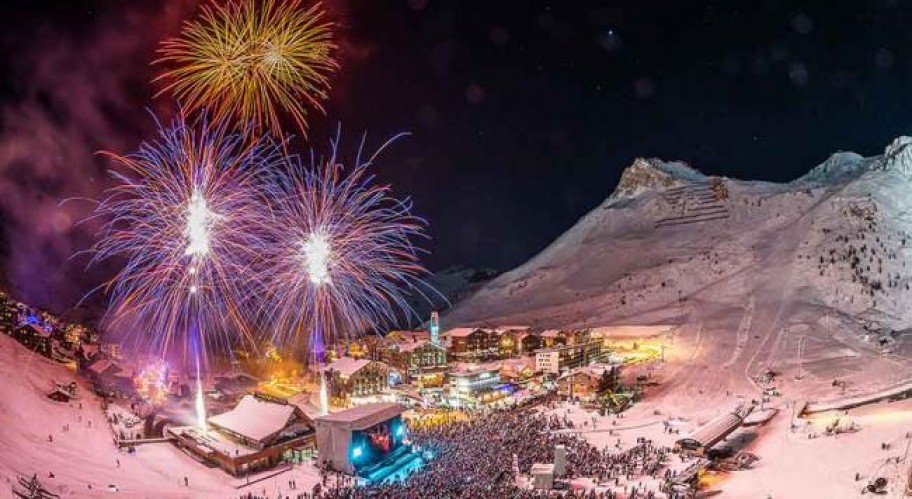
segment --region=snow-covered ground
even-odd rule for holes
[[[573,324],[593,326],[616,324],[627,319],[654,323],[656,316],[675,317],[702,313],[697,306],[680,307],[679,298],[744,309],[753,295],[757,307],[776,305],[785,297],[806,305],[833,307],[835,317],[862,314],[900,327],[910,324],[901,313],[912,300],[912,292],[904,288],[910,277],[903,264],[912,242],[906,239],[910,221],[908,193],[911,184],[905,159],[891,147],[886,155],[867,159],[840,152],[798,180],[784,184],[709,178],[678,163],[640,160],[627,171],[651,169],[670,177],[668,186],[647,176],[637,179],[644,184],[614,194],[529,262],[494,279],[444,318],[446,327],[476,322],[516,323],[558,327]],[[714,181],[726,190],[722,199],[715,199]],[[691,224],[659,225],[671,217]],[[800,309],[781,311],[786,317],[802,313]],[[860,257],[855,269],[851,269],[852,255]],[[715,218],[703,216],[708,210]],[[857,249],[849,256],[850,245]]]
[[[169,444],[139,445],[135,455],[118,452],[98,401],[80,381],[80,401],[67,405],[50,401],[44,395],[54,382],[75,380],[71,371],[28,351],[4,335],[0,338],[0,428],[0,481],[14,481],[16,475],[38,473],[45,485],[66,497],[236,497],[247,491],[266,494],[291,493],[287,485],[290,478],[298,481],[298,490],[309,491],[319,476],[311,466],[303,465],[247,488],[235,489],[237,482],[219,470],[204,467]],[[844,414],[824,413],[810,418],[811,428],[802,421],[794,433],[790,427],[791,401],[775,397],[772,403],[780,407],[780,413],[766,426],[743,429],[728,438],[731,443],[746,435],[745,449],[761,457],[751,470],[732,472],[713,477],[710,491],[719,491],[722,497],[747,498],[768,497],[855,497],[870,477],[888,477],[891,490],[903,489],[911,460],[887,464],[888,458],[905,456],[912,419],[912,401],[887,402],[848,411],[848,417],[862,428],[859,432],[832,437],[822,436],[824,427],[836,416],[846,419]],[[668,363],[653,371],[662,384],[647,390],[647,395],[620,418],[595,416],[573,406],[568,414],[584,437],[599,447],[631,448],[641,436],[661,445],[673,445],[675,439],[722,412],[751,397],[723,387],[737,385],[718,376],[700,377],[700,370],[686,368],[695,341],[682,337],[667,353]],[[663,432],[665,422],[680,430],[679,435]],[[564,415],[567,407],[558,407],[551,412]],[[107,490],[109,483],[118,487],[116,495]],[[881,450],[881,443],[891,443],[891,450]],[[183,476],[188,477],[189,487],[183,486]],[[862,480],[856,483],[854,473],[860,473]],[[809,433],[821,435],[813,439],[806,438]],[[743,379],[743,372],[731,375]]]
[[[789,418],[781,413],[766,427],[759,429],[747,449],[761,458],[750,470],[729,473],[716,485],[725,497],[747,498],[752,497],[861,497],[861,491],[869,480],[880,477],[888,478],[888,497],[903,497],[912,463],[907,457],[909,441],[907,437],[912,429],[912,402],[907,401],[884,403],[839,413],[828,413],[813,417],[810,421],[802,420],[795,431],[791,431]],[[848,419],[859,425],[861,429],[853,433],[844,433],[837,436],[823,436],[823,429],[836,418]],[[881,449],[881,443],[891,444],[888,450]],[[816,434],[817,438],[808,438],[809,433]],[[860,480],[855,481],[858,472]]]
[[[537,327],[593,327],[626,324],[678,324],[668,368],[674,372],[662,387],[672,407],[709,407],[719,395],[736,394],[750,399],[760,397],[756,377],[770,370],[778,375],[775,385],[788,398],[812,401],[864,395],[912,380],[912,345],[908,331],[912,322],[912,266],[906,262],[912,254],[912,138],[899,138],[880,156],[865,158],[853,153],[838,153],[797,180],[784,184],[707,177],[681,163],[639,159],[625,172],[617,191],[534,258],[488,283],[442,318],[444,328],[474,324],[526,324]]]
[[[766,426],[743,428],[730,437],[761,458],[753,469],[711,476],[709,493],[720,492],[722,497],[856,497],[870,478],[885,477],[894,496],[906,486],[912,461],[903,459],[912,425],[912,402],[883,402],[847,411],[862,428],[856,433],[808,439],[808,432],[823,433],[824,422],[841,413],[828,412],[810,417],[813,430],[802,419],[796,432],[790,429],[795,405],[861,400],[912,382],[912,345],[908,333],[912,319],[912,267],[906,264],[912,250],[912,200],[912,139],[902,138],[889,145],[883,155],[867,159],[852,153],[837,153],[803,177],[787,184],[708,178],[682,164],[640,159],[626,172],[617,191],[532,260],[492,281],[443,318],[444,328],[474,324],[522,323],[538,327],[594,327],[624,324],[678,324],[673,334],[665,338],[667,363],[654,373],[661,382],[623,418],[629,427],[608,433],[598,430],[583,432],[597,446],[627,445],[642,436],[666,444],[677,436],[662,433],[662,420],[681,419],[682,434],[739,403],[762,399],[762,389],[772,387],[782,394],[769,402],[781,410]],[[775,374],[769,384],[758,380],[764,373]],[[890,450],[880,450],[883,442],[893,443]],[[609,424],[611,419],[600,419],[596,427]]]
[[[169,443],[138,445],[133,455],[118,450],[98,399],[82,381],[69,370],[26,349],[5,335],[0,336],[0,424],[0,490],[5,498],[18,474],[31,476],[35,472],[49,490],[64,497],[191,498],[232,498],[248,492],[267,493],[273,498],[279,491],[290,494],[287,481],[294,479],[298,484],[298,491],[309,491],[318,478],[316,470],[310,465],[300,465],[273,478],[239,489],[235,487],[239,482],[219,470],[205,467]],[[54,402],[45,397],[55,381],[66,382],[77,380],[79,400],[69,404]],[[115,485],[119,491],[115,494],[108,491],[108,485]],[[183,477],[188,479],[189,487],[184,486]]]
[[[710,487],[725,497],[855,497],[869,478],[885,476],[894,495],[905,486],[911,461],[903,459],[912,420],[912,402],[881,403],[848,411],[861,431],[836,437],[808,438],[808,432],[819,433],[833,413],[812,416],[810,430],[802,423],[792,432],[790,417],[795,404],[863,396],[912,381],[912,342],[908,333],[912,324],[912,265],[905,264],[912,251],[912,139],[900,138],[880,156],[869,158],[839,152],[800,179],[784,184],[708,178],[682,164],[640,159],[624,176],[618,191],[532,260],[488,283],[443,318],[445,328],[470,324],[526,324],[539,327],[675,324],[675,332],[650,340],[666,342],[666,363],[653,373],[661,381],[614,426],[607,418],[585,433],[596,445],[629,446],[642,436],[663,444],[677,436],[662,432],[662,421],[675,419],[685,432],[740,403],[760,399],[764,387],[773,385],[782,395],[771,400],[781,411],[767,426],[742,429],[729,439],[745,438],[745,449],[761,457],[753,469],[714,476]],[[71,381],[73,373],[22,348],[0,335],[0,480],[13,481],[16,474],[38,473],[50,489],[70,497],[109,495],[107,485],[117,485],[121,497],[232,497],[247,492],[219,470],[205,468],[169,444],[141,445],[134,456],[118,452],[97,400],[80,384],[81,404],[61,405],[44,398],[54,381]],[[274,495],[294,478],[305,492],[316,477],[312,467],[302,466],[252,487],[250,491]],[[768,386],[757,380],[767,371],[776,374]]]
[[[743,427],[728,437],[721,446],[730,445],[734,450],[751,452],[761,458],[746,470],[713,473],[701,493],[706,497],[715,496],[737,498],[811,498],[821,497],[834,498],[861,497],[861,491],[868,481],[880,477],[887,478],[889,497],[900,497],[904,492],[912,466],[909,454],[912,430],[912,399],[898,402],[882,403],[852,410],[828,413],[797,421],[797,427],[792,429],[789,408],[783,403],[778,414],[765,426]],[[563,405],[544,412],[562,417],[566,415],[574,422],[577,432],[595,446],[620,451],[634,447],[638,438],[647,438],[661,446],[673,446],[676,440],[694,429],[714,415],[732,407],[739,401],[735,396],[728,401],[703,411],[701,417],[679,416],[689,411],[668,411],[669,407],[659,399],[647,400],[636,405],[620,419],[615,416],[602,417],[573,405]],[[861,428],[855,432],[826,437],[824,430],[838,418],[845,427],[852,423]],[[687,467],[673,455],[668,464],[679,470]],[[670,434],[664,431],[666,422],[680,434]],[[655,408],[663,406],[666,413],[655,414]],[[888,449],[882,449],[882,443],[890,444]]]

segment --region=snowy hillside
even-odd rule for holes
[[[882,354],[904,355],[903,331],[911,325],[912,271],[905,262],[912,254],[912,199],[912,139],[903,137],[890,144],[882,156],[867,158],[851,153],[838,153],[797,180],[784,184],[707,177],[681,163],[639,159],[624,173],[616,192],[532,260],[492,281],[445,316],[444,326],[492,323],[521,323],[544,327],[575,325],[594,326],[622,323],[674,323],[705,332],[710,339],[700,356],[731,366],[744,362],[748,378],[763,366],[776,367],[795,357],[796,341],[801,335],[811,368],[817,354],[823,376],[845,376],[850,363],[833,360],[868,355],[888,361]],[[878,381],[904,375],[899,368]]]
[[[408,298],[411,326],[415,327],[427,321],[432,311],[444,311],[473,293],[496,276],[497,272],[492,269],[483,269],[468,267],[451,267],[435,273],[424,279],[424,285],[419,285],[417,289],[412,290]]]
[[[118,449],[99,400],[85,381],[61,365],[35,354],[4,334],[0,335],[0,429],[0,497],[11,497],[11,486],[20,475],[30,477],[35,473],[48,490],[63,497],[178,498],[228,498],[252,491],[264,495],[263,490],[268,490],[270,497],[279,496],[290,478],[295,478],[309,490],[318,479],[315,468],[300,466],[277,477],[257,482],[255,489],[242,489],[243,481],[231,478],[220,470],[203,466],[168,442],[137,446],[135,454],[128,454]],[[78,400],[69,403],[55,402],[45,396],[54,386],[54,382],[67,383],[78,383]],[[189,486],[184,485],[182,477],[187,477]]]

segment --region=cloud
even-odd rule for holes
[[[172,110],[168,101],[151,102],[149,63],[160,38],[177,30],[184,15],[194,6],[192,2],[172,3],[164,9],[132,5],[127,9],[102,15],[83,33],[61,35],[47,29],[34,35],[35,44],[17,55],[7,79],[12,81],[16,93],[0,107],[0,215],[3,221],[5,249],[5,280],[14,295],[31,304],[65,312],[108,275],[104,268],[86,270],[86,258],[72,256],[89,248],[97,235],[98,223],[77,223],[90,215],[94,205],[86,201],[60,202],[68,198],[97,199],[108,184],[107,161],[95,153],[100,150],[130,151],[152,131],[153,120],[145,108],[159,106],[153,112],[166,118]],[[97,294],[90,303],[98,304],[101,297]]]

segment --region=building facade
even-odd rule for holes
[[[501,353],[500,338],[496,332],[478,328],[456,328],[447,332],[449,343],[449,353],[453,360],[468,362],[474,362],[494,359],[499,357]]]
[[[535,354],[536,370],[548,374],[559,374],[565,371],[588,365],[593,362],[601,359],[603,355],[602,341],[597,340],[580,344],[560,346],[538,350]]]
[[[421,388],[443,387],[448,369],[446,348],[426,340],[404,343],[395,343],[390,345],[388,351],[388,362],[391,367],[398,370],[407,378],[409,382],[417,384]]]
[[[289,453],[313,448],[315,439],[313,423],[299,407],[279,399],[261,394],[244,396],[233,410],[208,418],[209,431],[203,431],[195,427],[169,427],[168,432],[176,445],[221,468],[231,475],[242,476],[275,466],[284,460]]]
[[[471,406],[483,404],[498,398],[496,388],[502,383],[498,367],[473,366],[452,370],[449,375],[449,384],[450,398],[458,405],[467,405]]]
[[[50,358],[52,354],[52,334],[45,329],[35,324],[28,324],[28,323],[15,329],[13,336],[15,339],[28,348],[46,357]]]
[[[532,333],[525,333],[520,335],[518,340],[519,348],[519,355],[527,355],[532,353],[539,349],[543,348],[541,337],[539,335]]]
[[[389,387],[389,367],[382,362],[363,359],[354,359],[350,357],[342,357],[325,368],[330,397],[339,405],[346,405],[354,398],[373,396],[386,392]]]

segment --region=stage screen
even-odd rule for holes
[[[362,470],[382,460],[386,456],[401,446],[406,434],[406,428],[400,417],[398,416],[361,431],[353,431],[352,436],[351,459],[356,469]]]

